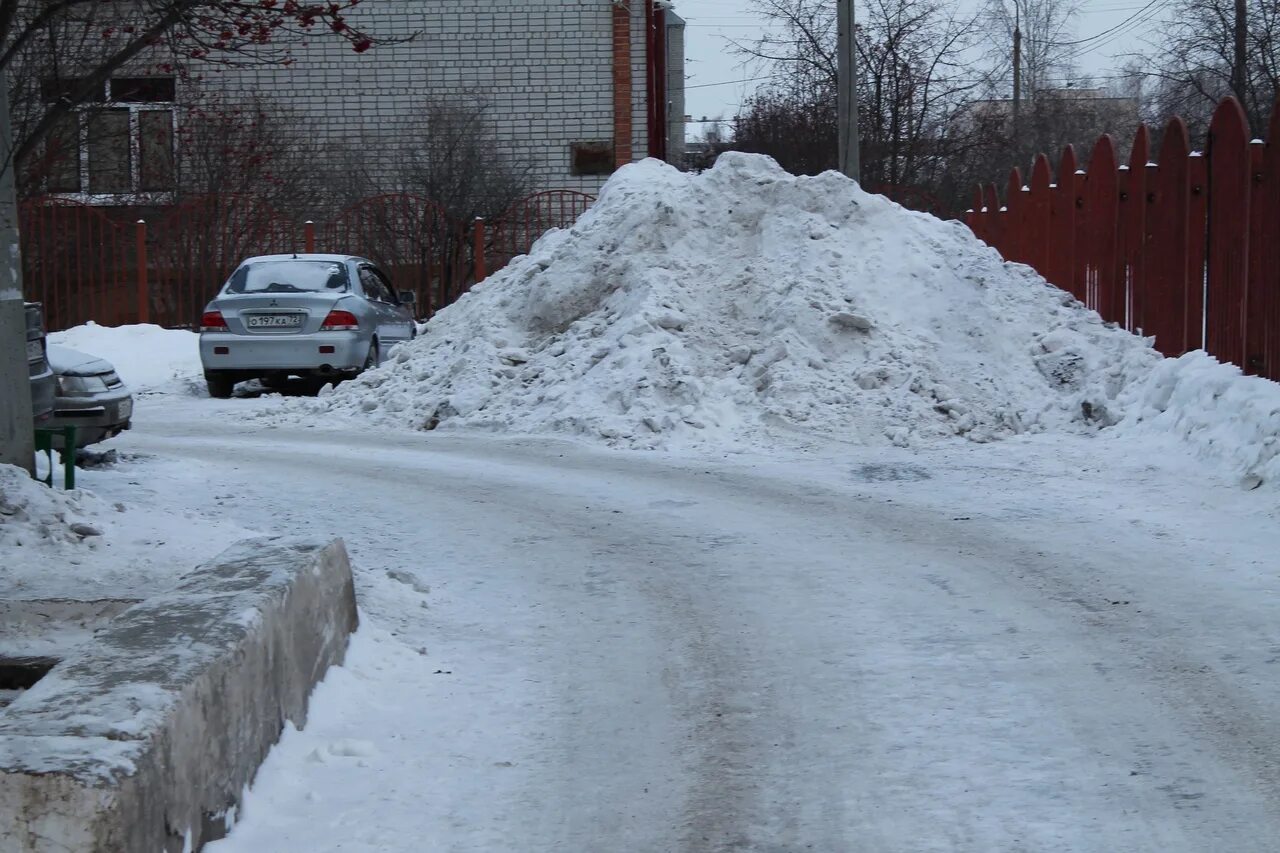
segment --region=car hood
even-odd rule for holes
[[[49,363],[56,374],[68,376],[95,376],[114,371],[114,367],[110,363],[98,357],[85,354],[69,348],[53,344],[47,344],[47,357]]]

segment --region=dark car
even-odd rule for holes
[[[57,380],[55,409],[50,428],[76,427],[76,447],[83,447],[109,439],[130,428],[133,406],[132,395],[111,364],[100,358],[57,345],[49,345],[46,350]],[[60,435],[54,437],[53,446],[60,449],[64,443]]]
[[[55,407],[56,387],[55,377],[47,358],[47,349],[44,332],[42,306],[38,303],[25,303],[26,327],[26,350],[30,379],[34,419],[37,427],[44,427],[49,424]]]

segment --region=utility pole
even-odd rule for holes
[[[860,159],[858,125],[858,115],[854,0],[838,0],[838,167],[843,174],[855,180],[860,180]]]
[[[1013,33],[1013,97],[1012,106],[1013,140],[1016,149],[1019,140],[1020,128],[1022,54],[1020,23],[1020,0],[1014,0],[1015,10],[1015,25]]]
[[[1249,103],[1246,97],[1246,92],[1248,79],[1247,68],[1247,19],[1246,0],[1235,0],[1234,49],[1231,86],[1235,95],[1248,114]]]
[[[0,259],[0,355],[0,464],[15,465],[34,472],[34,430],[29,370],[26,352],[26,324],[22,287],[15,181],[16,166],[14,162],[8,99],[7,75],[0,69]]]

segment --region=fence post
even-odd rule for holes
[[[1207,287],[1205,306],[1206,350],[1220,360],[1246,367],[1245,339],[1247,332],[1247,297],[1249,197],[1250,178],[1247,121],[1239,102],[1230,97],[1219,103],[1210,125],[1207,154],[1209,182],[1208,212]]]
[[[1265,221],[1261,230],[1273,237],[1264,241],[1261,268],[1263,277],[1259,284],[1265,295],[1266,313],[1262,317],[1266,329],[1264,354],[1266,377],[1275,380],[1280,380],[1280,242],[1273,238],[1280,229],[1280,98],[1278,98],[1271,116],[1264,162],[1265,187],[1264,198]]]
[[[1030,181],[1030,191],[1024,216],[1025,237],[1022,250],[1025,262],[1032,267],[1043,277],[1048,278],[1048,247],[1052,174],[1048,159],[1042,152],[1034,159]]]
[[[1127,172],[1122,176],[1120,206],[1121,212],[1118,280],[1117,285],[1122,296],[1123,324],[1130,332],[1140,327],[1140,319],[1145,298],[1144,247],[1149,138],[1147,127],[1143,123],[1138,129],[1132,146]]]
[[[1085,228],[1088,235],[1088,242],[1082,253],[1086,260],[1089,278],[1089,304],[1108,322],[1123,322],[1123,295],[1117,286],[1117,241],[1119,214],[1119,199],[1118,172],[1113,141],[1109,135],[1104,134],[1096,143],[1090,158],[1085,184],[1088,198]]]
[[[1076,159],[1073,145],[1066,145],[1060,156],[1057,181],[1050,194],[1047,262],[1048,270],[1045,276],[1049,281],[1061,289],[1079,298],[1074,289],[1073,273],[1075,262],[1076,228],[1076,173]]]
[[[486,243],[485,234],[485,221],[483,217],[476,217],[474,222],[473,235],[474,276],[475,284],[480,284],[487,277],[485,250]]]
[[[146,324],[150,322],[150,294],[148,274],[147,235],[147,225],[145,220],[139,219],[136,224],[137,266],[137,298],[138,324]]]
[[[1001,208],[998,191],[994,183],[984,185],[983,189],[986,211],[985,239],[988,244],[1004,255],[1003,234],[1007,216],[1001,212]]]
[[[1271,192],[1270,184],[1275,178],[1266,171],[1266,144],[1260,140],[1255,140],[1249,145],[1250,191],[1248,225],[1249,237],[1245,302],[1250,316],[1244,335],[1245,360],[1240,366],[1248,374],[1267,376],[1268,370],[1266,353],[1267,347],[1268,323],[1274,291],[1264,284],[1268,271],[1263,264],[1274,261],[1274,257],[1265,249],[1269,237],[1274,237],[1276,221],[1272,218],[1268,196]]]
[[[1003,236],[1002,254],[1008,262],[1025,263],[1023,248],[1025,240],[1025,214],[1026,202],[1023,192],[1023,182],[1020,168],[1015,166],[1011,169],[1006,190],[1006,226]]]
[[[314,221],[308,220],[304,224],[304,244],[306,253],[311,254],[315,252],[315,225]]]
[[[975,192],[974,198],[971,209],[966,212],[965,220],[970,229],[979,240],[984,240],[982,223],[983,217],[983,201],[981,187],[978,187]]]
[[[1184,332],[1187,350],[1206,348],[1207,338],[1205,326],[1207,290],[1207,226],[1209,197],[1207,159],[1202,152],[1196,152],[1188,157],[1189,196],[1187,218],[1187,285],[1185,293]]]

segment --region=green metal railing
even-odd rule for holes
[[[77,430],[73,425],[58,429],[35,429],[35,444],[37,453],[44,453],[48,461],[49,474],[44,478],[35,478],[53,488],[54,474],[53,456],[56,450],[64,468],[64,489],[71,490],[75,488],[75,464],[77,444]],[[62,440],[62,448],[55,448],[54,443],[59,436]]]

